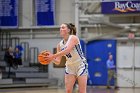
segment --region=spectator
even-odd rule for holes
[[[9,69],[8,74],[8,79],[10,77],[11,69],[11,67],[14,67],[14,58],[13,51],[12,47],[9,47],[6,51],[4,56],[4,60],[5,60],[7,64]]]
[[[19,66],[17,67],[21,67],[22,65],[22,52],[23,48],[19,45],[15,47],[14,56],[14,60],[16,64],[17,65]]]
[[[110,82],[114,77],[114,85],[115,87],[113,88],[117,89],[118,88],[117,85],[117,78],[115,74],[116,74],[116,72],[115,67],[116,69],[115,64],[113,59],[113,55],[111,54],[109,54],[109,57],[106,64],[107,64],[108,74],[107,84],[107,88],[110,89],[111,87],[110,86]]]

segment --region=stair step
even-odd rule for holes
[[[3,67],[7,66],[7,63],[4,61],[0,61],[0,66],[4,66]]]
[[[24,84],[25,82],[25,78],[13,78],[13,84]]]
[[[11,68],[11,72],[39,72],[39,68],[37,67],[20,67],[16,69]],[[6,72],[8,72],[9,68],[7,66],[6,68]]]
[[[0,55],[0,61],[3,61],[4,60],[4,56]]]
[[[48,87],[50,85],[46,84],[29,84],[23,83],[25,84],[5,84],[1,86],[0,87],[1,88],[18,88],[21,87],[19,88],[32,87]]]
[[[3,61],[4,59],[5,51],[0,51],[0,60]]]
[[[8,76],[8,72],[3,72],[2,74],[2,78],[7,79],[5,78],[15,78],[15,73],[13,73],[11,72],[9,77]]]
[[[37,83],[44,84],[42,83],[52,85],[57,85],[58,84],[58,80],[54,78],[54,79],[40,78],[26,78],[26,83],[35,84]]]
[[[16,77],[20,78],[19,77],[25,78],[24,77],[30,78],[31,77],[36,77],[34,78],[38,77],[39,78],[40,77],[41,78],[45,77],[43,78],[47,78],[48,77],[48,73],[42,72],[34,72],[28,73],[24,72],[26,73],[21,73],[17,72],[16,75]]]
[[[0,59],[0,66],[4,66],[4,67],[8,66],[6,62],[2,59],[1,61]],[[22,62],[23,66],[28,67],[29,67],[29,62]]]
[[[25,61],[21,63],[23,64],[22,65],[26,67],[29,67],[29,65],[30,67],[29,62]]]
[[[5,51],[0,51],[0,56],[4,56],[5,55]]]
[[[13,80],[11,79],[0,79],[0,84],[13,84]]]

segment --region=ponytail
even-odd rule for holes
[[[65,23],[70,30],[70,33],[68,34],[72,35],[76,35],[76,28],[74,24],[70,23],[66,24],[68,23]]]
[[[70,23],[69,24],[71,28],[70,34],[72,35],[76,35],[76,28],[74,24]]]

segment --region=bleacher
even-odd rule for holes
[[[57,85],[58,80],[54,78],[49,78],[48,73],[48,66],[43,66],[39,64],[37,58],[38,52],[38,48],[36,47],[29,47],[29,43],[27,42],[20,42],[20,39],[17,37],[10,37],[10,33],[6,32],[0,32],[0,73],[0,88],[7,87],[19,87],[36,86],[48,86]],[[17,45],[21,44],[23,48],[24,48],[22,61],[23,65],[24,66],[19,67],[16,69],[11,67],[10,77],[8,77],[8,74],[9,68],[4,60],[5,49],[9,47],[10,46],[14,47],[13,48]]]

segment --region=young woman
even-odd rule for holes
[[[13,48],[12,47],[8,47],[5,52],[4,59],[7,64],[9,69],[8,74],[8,78],[10,78],[11,68],[12,67],[16,69],[16,67],[14,61]]]
[[[74,84],[75,84],[76,79],[78,82],[79,93],[86,93],[87,79],[87,71],[88,65],[85,58],[83,53],[81,47],[79,39],[76,35],[76,30],[75,25],[71,24],[69,24],[65,23],[60,26],[60,34],[62,37],[63,38],[57,46],[57,53],[55,54],[51,54],[50,52],[50,55],[46,57],[47,62],[48,61],[52,61],[53,60],[55,64],[59,64],[62,56],[65,56],[67,61],[66,60],[65,77],[65,81],[66,93],[72,93]]]
[[[16,65],[18,66],[22,66],[22,52],[21,48],[23,48],[19,45],[18,44],[15,48],[14,55],[14,60]]]

